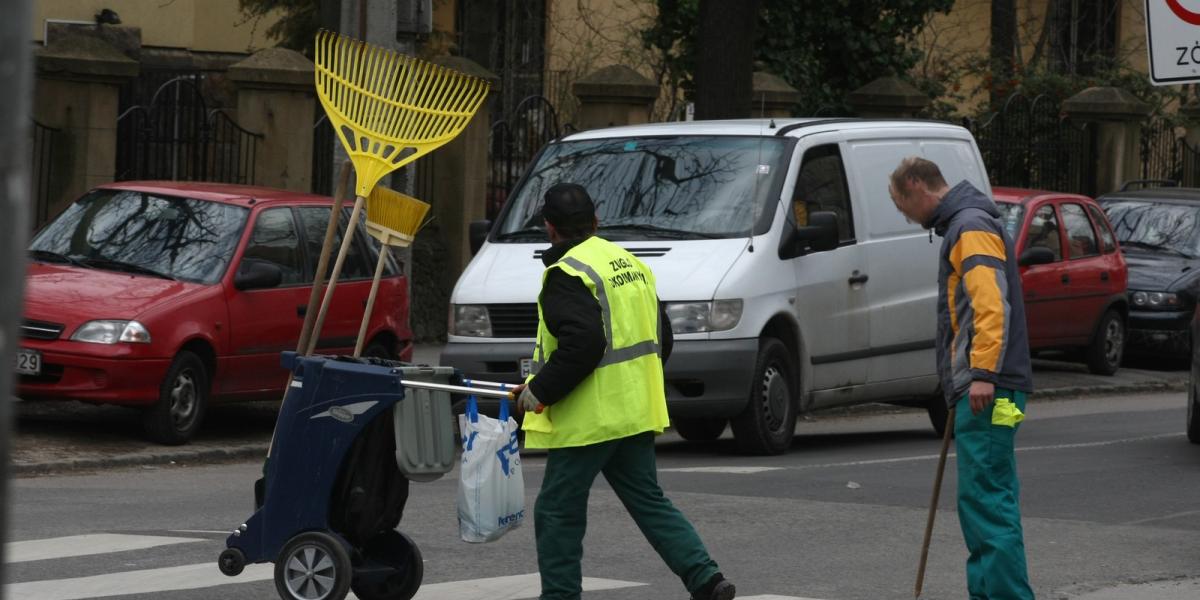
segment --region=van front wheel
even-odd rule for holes
[[[742,413],[731,420],[732,429],[739,449],[749,454],[774,455],[783,453],[791,446],[797,417],[797,397],[798,383],[795,374],[795,364],[786,346],[776,338],[763,338],[760,342],[748,403]]]

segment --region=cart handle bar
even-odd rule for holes
[[[406,387],[435,391],[440,391],[465,395],[474,395],[482,397],[512,399],[510,391],[493,390],[482,388],[459,386],[423,381],[402,380],[401,384]],[[507,384],[495,384],[498,386]],[[474,383],[483,383],[481,382],[471,382]]]

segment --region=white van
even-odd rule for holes
[[[638,255],[655,273],[676,339],[666,370],[669,409],[674,427],[687,440],[709,440],[718,437],[729,422],[740,449],[754,453],[780,453],[790,448],[798,413],[876,401],[928,406],[936,429],[944,427],[946,408],[938,392],[935,361],[937,251],[941,242],[897,212],[887,192],[889,175],[905,156],[919,155],[938,163],[951,186],[965,178],[990,196],[991,190],[976,144],[965,128],[937,122],[840,119],[768,120],[764,119],[637,125],[576,133],[547,145],[518,184],[495,224],[473,224],[475,256],[453,289],[449,337],[441,361],[479,379],[518,381],[528,372],[537,324],[536,302],[544,266],[539,257],[549,245],[539,215],[543,192],[560,181],[583,184],[597,204],[601,235]]]

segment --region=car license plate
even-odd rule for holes
[[[42,366],[42,354],[36,350],[18,349],[15,359],[17,373],[28,375],[40,375]]]
[[[520,361],[520,374],[523,379],[528,377],[532,372],[532,358],[521,358]]]

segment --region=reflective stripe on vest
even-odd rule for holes
[[[585,274],[594,283],[596,298],[600,306],[606,342],[605,353],[597,368],[639,358],[649,354],[657,354],[661,357],[661,346],[653,339],[640,342],[618,349],[613,348],[613,333],[610,303],[603,280],[599,274],[588,265],[572,257],[564,257],[560,261]],[[545,364],[545,353],[539,340],[535,348],[535,354],[532,364],[532,374],[537,374]],[[661,331],[661,316],[656,310],[656,331]]]

